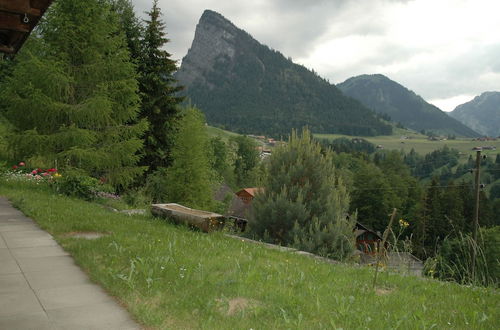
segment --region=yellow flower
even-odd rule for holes
[[[407,228],[409,225],[409,223],[403,219],[400,219],[399,221],[399,225],[404,228]]]
[[[62,175],[58,173],[55,173],[54,176],[56,178],[62,177]]]

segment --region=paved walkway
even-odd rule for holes
[[[86,274],[74,264],[73,260],[57,243],[50,234],[40,229],[34,222],[12,207],[5,198],[0,197],[0,329],[34,329],[38,330],[51,329],[124,329],[141,329],[130,317],[126,311],[121,307],[97,285],[90,282]]]

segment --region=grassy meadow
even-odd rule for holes
[[[356,329],[364,328],[379,329],[497,329],[500,316],[500,293],[494,289],[462,286],[433,280],[383,273],[379,277],[377,290],[371,289],[373,269],[351,265],[329,264],[289,252],[274,250],[227,237],[220,233],[204,234],[148,216],[129,216],[107,210],[100,205],[55,194],[42,185],[0,182],[0,195],[8,196],[16,206],[54,236],[57,241],[75,258],[77,264],[85,270],[93,281],[101,285],[127,308],[135,319],[148,329]],[[74,238],[70,234],[75,232],[100,232],[108,235],[94,240]]]
[[[396,135],[386,136],[364,137],[363,138],[376,145],[382,145],[384,149],[395,150],[402,150],[405,152],[410,152],[412,148],[421,155],[424,155],[445,146],[459,150],[463,154],[461,158],[467,160],[469,155],[475,155],[477,151],[473,151],[472,148],[478,146],[494,146],[498,150],[483,150],[482,153],[491,156],[495,156],[500,150],[500,139],[496,141],[489,141],[485,142],[479,141],[473,141],[472,138],[458,138],[454,140],[434,141],[428,140],[426,136],[418,134],[394,134]],[[327,139],[332,140],[337,138],[344,137],[351,139],[353,136],[340,135],[336,134],[314,134],[315,137],[319,139]],[[403,139],[402,136],[411,137],[408,139]]]

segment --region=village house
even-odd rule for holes
[[[236,191],[236,196],[242,201],[246,204],[250,204],[257,193],[262,192],[263,188],[244,188],[237,192]]]

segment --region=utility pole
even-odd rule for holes
[[[472,280],[474,283],[475,277],[475,271],[476,257],[477,249],[476,251],[477,243],[477,235],[479,224],[479,200],[480,194],[479,196],[480,188],[480,172],[481,154],[481,150],[478,150],[476,154],[476,158],[475,181],[475,203],[474,214],[473,235],[472,258]]]

